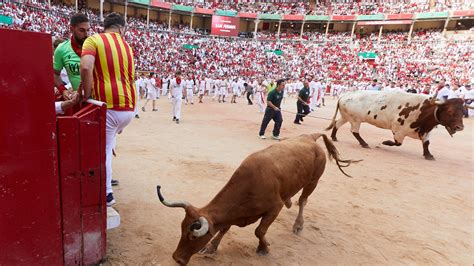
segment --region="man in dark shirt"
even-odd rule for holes
[[[253,105],[253,103],[251,99],[249,98],[252,96],[253,92],[253,87],[248,84],[249,83],[244,83],[244,87],[246,91],[248,103],[248,105]]]
[[[303,122],[303,117],[310,113],[310,108],[308,104],[308,102],[310,94],[309,88],[309,84],[306,80],[304,83],[304,87],[300,90],[298,97],[297,104],[297,112],[296,117],[294,121],[295,124],[302,124],[299,122]]]
[[[284,92],[283,92],[285,85],[285,80],[277,80],[277,87],[269,92],[267,98],[267,106],[261,126],[259,136],[261,139],[265,139],[265,131],[267,126],[269,122],[273,119],[275,123],[272,138],[280,141],[280,129],[283,121],[280,107]]]

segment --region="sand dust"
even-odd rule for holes
[[[255,252],[258,242],[254,234],[257,223],[244,228],[233,227],[223,239],[218,251],[213,255],[194,255],[189,265],[262,265],[401,264],[472,265],[474,261],[473,204],[473,138],[474,118],[465,120],[465,130],[451,138],[442,126],[435,129],[431,141],[431,151],[437,161],[424,160],[420,141],[407,138],[401,147],[388,147],[381,144],[383,140],[391,139],[392,133],[366,124],[362,124],[361,135],[372,148],[362,149],[350,132],[348,124],[339,130],[337,147],[344,158],[365,160],[346,169],[354,178],[344,177],[330,161],[315,191],[309,198],[304,215],[305,221],[304,230],[299,236],[292,234],[292,226],[297,214],[297,207],[284,208],[267,233],[267,239],[271,245],[269,255],[260,258]],[[199,207],[203,206],[220,190],[243,159],[251,153],[273,144],[273,140],[261,140],[257,137],[262,115],[257,113],[257,107],[247,105],[241,97],[238,104],[220,104],[205,98],[205,104],[183,105],[182,123],[178,126],[171,121],[171,104],[166,98],[158,101],[159,112],[151,112],[151,103],[140,119],[135,119],[118,138],[117,156],[113,163],[115,178],[120,180],[120,186],[115,189],[116,209],[121,215],[122,223],[119,228],[108,231],[108,265],[175,265],[171,255],[177,245],[180,234],[180,223],[184,216],[184,210],[165,208],[156,197],[156,185],[161,184],[164,196],[170,199],[186,200]],[[306,118],[302,126],[293,125],[294,114],[283,113],[284,119],[281,136],[290,137],[305,133],[321,132],[329,123],[327,119]],[[327,106],[316,110],[312,115],[331,119],[336,101],[327,98]],[[289,98],[283,106],[283,110],[296,111],[294,99]],[[273,125],[272,121],[266,133],[270,136]]]

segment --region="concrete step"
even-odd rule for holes
[[[120,224],[120,215],[115,209],[111,207],[107,207],[107,230],[115,228],[119,226]]]

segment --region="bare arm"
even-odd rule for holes
[[[299,101],[305,105],[307,105],[307,102],[303,101],[303,100],[299,95],[298,97],[298,101]]]
[[[276,111],[279,111],[280,109],[274,105],[271,101],[267,101],[267,106],[268,106]]]
[[[54,70],[54,85],[58,88],[62,85],[64,85],[62,80],[60,76],[61,72],[61,71]]]
[[[54,70],[54,82],[56,89],[57,87],[59,91],[65,100],[69,100],[72,99],[73,95],[73,91],[71,90],[67,90],[64,86],[63,82],[60,76],[61,72],[61,71]]]
[[[88,54],[85,55],[81,57],[80,69],[81,81],[81,85],[79,89],[79,93],[83,100],[87,100],[91,95],[92,88],[93,82],[93,72],[95,60],[95,56]]]

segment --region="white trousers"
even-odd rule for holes
[[[173,108],[172,109],[172,113],[173,117],[176,117],[176,119],[180,119],[181,111],[182,100],[182,96],[177,96],[179,97],[173,97],[172,100],[172,104]]]
[[[112,177],[112,150],[115,146],[116,139],[116,135],[124,129],[132,120],[134,116],[135,112],[133,111],[123,111],[107,110],[106,117],[106,194],[113,192],[111,183]]]
[[[312,97],[311,101],[311,105],[314,109],[319,103],[318,99],[319,93],[317,92],[315,92],[313,96]]]
[[[187,89],[186,100],[186,102],[190,102],[193,103],[193,89]]]

